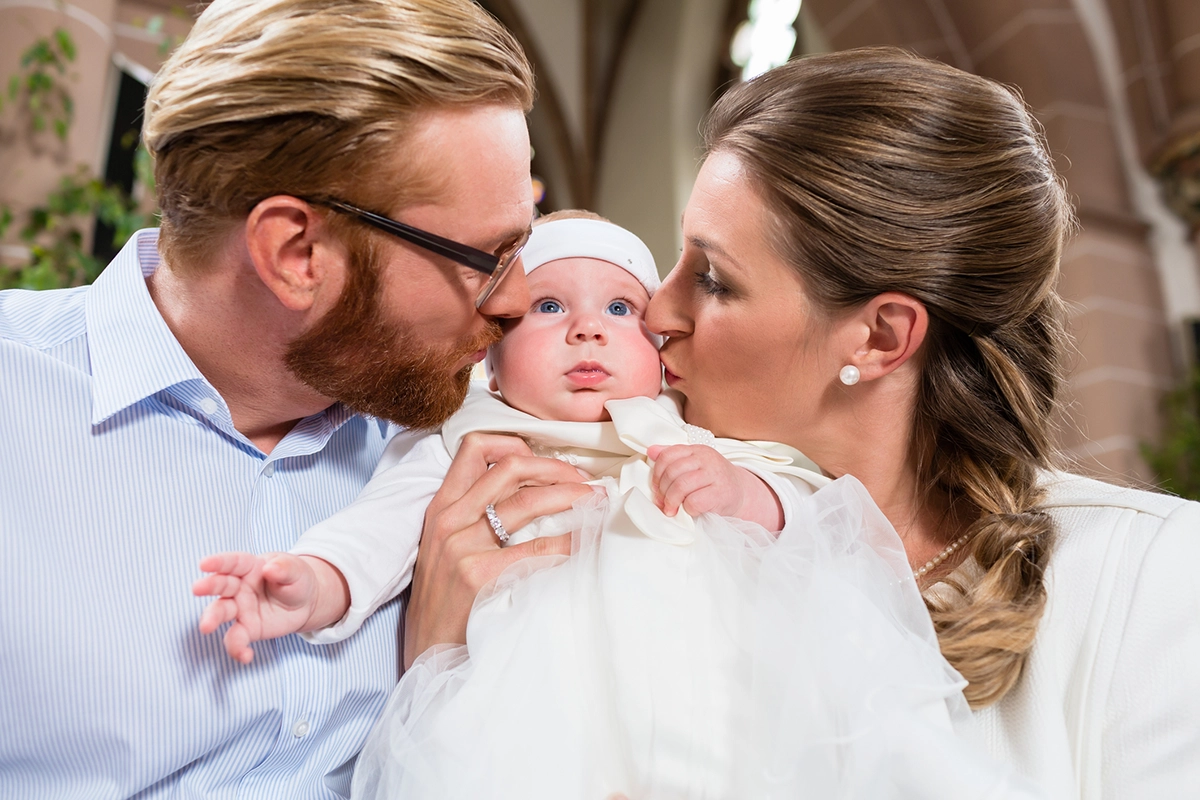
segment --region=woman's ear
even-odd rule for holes
[[[854,353],[852,363],[858,370],[862,380],[872,380],[889,374],[911,359],[923,343],[928,327],[928,312],[923,303],[908,295],[896,292],[888,292],[876,296],[854,314],[863,335]]]
[[[306,311],[313,307],[317,295],[328,278],[327,259],[317,256],[327,254],[322,237],[323,221],[307,202],[291,196],[279,195],[261,200],[248,215],[245,225],[246,246],[259,278],[287,310]]]

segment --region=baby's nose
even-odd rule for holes
[[[577,319],[571,330],[571,338],[577,342],[596,341],[606,341],[607,335],[602,320],[596,315],[583,315]]]

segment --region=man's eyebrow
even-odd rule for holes
[[[525,235],[526,232],[530,230],[530,225],[528,224],[524,227],[514,228],[504,233],[495,243],[494,247],[486,252],[493,252],[503,246],[510,243],[519,238]]]

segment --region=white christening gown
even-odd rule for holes
[[[944,661],[899,539],[859,482],[849,476],[835,481],[794,465],[782,446],[718,439],[682,421],[674,396],[609,402],[612,423],[556,423],[533,419],[489,396],[474,396],[443,432],[452,454],[468,430],[522,432],[543,449],[603,475],[607,490],[515,534],[514,540],[574,530],[572,556],[522,560],[480,593],[469,618],[466,646],[441,646],[421,655],[400,682],[359,757],[353,788],[354,798],[447,800],[493,798],[565,800],[712,798],[964,798],[1037,796],[1007,769],[988,760],[973,740],[960,676]],[[778,537],[751,523],[714,515],[665,517],[650,500],[647,446],[706,441],[742,467],[789,479],[770,481],[790,513]]]

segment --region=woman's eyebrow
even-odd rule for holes
[[[686,237],[689,244],[708,253],[716,254],[724,260],[729,261],[733,260],[726,251],[725,251],[718,245],[709,240],[699,236],[690,236]]]

